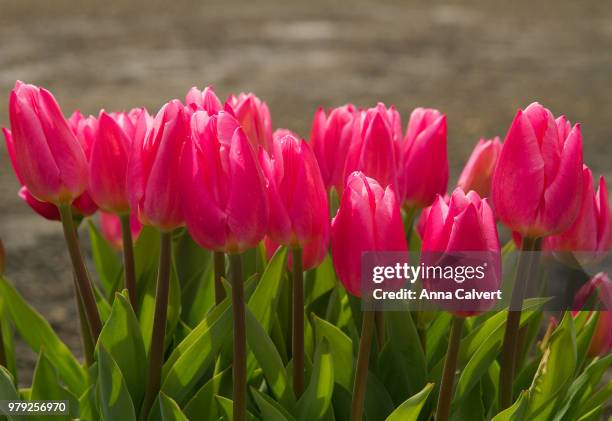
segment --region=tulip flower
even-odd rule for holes
[[[447,188],[449,173],[449,168],[447,156],[447,127],[446,116],[434,109],[417,108],[411,114],[404,140],[401,144],[398,171],[399,190],[402,203],[405,208],[423,208],[432,204],[437,194],[444,194]]]
[[[583,169],[583,192],[579,212],[573,224],[559,235],[547,237],[544,242],[544,249],[565,252],[573,252],[574,257],[582,264],[586,264],[590,262],[601,260],[610,249],[612,242],[612,216],[608,199],[608,192],[604,178],[600,176],[598,189],[596,194],[593,184],[593,177],[590,169],[585,165]]]
[[[326,256],[328,251],[329,241],[329,237],[325,238],[317,237],[313,241],[305,243],[302,250],[302,269],[305,271],[313,269],[319,266]],[[266,257],[269,261],[281,246],[280,244],[274,241],[268,236],[266,236],[263,241]],[[290,253],[287,260],[287,267],[292,270],[294,268],[293,263],[293,257]]]
[[[397,156],[399,152],[399,140],[401,136],[401,124],[399,114],[392,106],[388,109],[380,102],[376,107],[363,112],[360,118],[361,122],[358,131],[359,136],[354,136],[347,154],[344,174],[349,174],[355,171],[360,171],[365,175],[376,180],[385,187],[390,185],[397,193]]]
[[[283,138],[288,135],[298,139],[300,138],[296,133],[289,129],[283,128],[279,128],[274,131],[272,136],[273,140],[273,144],[280,141]]]
[[[18,195],[30,208],[45,219],[58,221],[61,219],[58,207],[53,203],[42,201],[34,197],[23,184],[23,180],[20,175],[16,162],[14,144],[11,131],[3,128],[2,130],[5,137],[8,154],[15,173],[18,180],[21,185]],[[97,211],[97,206],[93,201],[87,191],[75,199],[72,204],[72,211],[76,218],[79,219],[91,215]]]
[[[364,251],[407,251],[407,244],[403,232],[399,204],[394,190],[389,186],[383,188],[376,180],[366,177],[361,171],[348,175],[337,214],[332,222],[331,238],[333,262],[338,276],[348,292],[356,296],[361,296],[361,258]],[[357,366],[354,383],[351,420],[362,420],[369,356],[374,327],[375,311],[364,311]]]
[[[591,357],[607,355],[612,349],[612,282],[606,273],[599,273],[579,289],[572,306],[576,309],[583,309],[587,302],[592,302],[593,308],[597,308],[599,312],[599,317],[588,352]],[[572,314],[575,316],[579,313],[573,310]]]
[[[120,218],[116,214],[104,212],[100,212],[100,230],[102,234],[111,247],[117,250],[121,250],[123,248],[122,227]],[[142,226],[135,215],[131,214],[129,219],[130,219],[131,234],[135,241],[138,237],[142,229]]]
[[[209,86],[200,91],[197,87],[193,86],[188,92],[185,99],[185,103],[194,110],[204,110],[210,115],[217,114],[222,108],[221,102],[215,93],[213,88]]]
[[[367,177],[362,173],[356,172],[348,176],[344,191],[342,195],[338,212],[332,222],[331,236],[332,254],[334,265],[339,278],[349,293],[356,296],[361,296],[361,253],[367,251],[404,251],[408,249],[403,233],[401,216],[396,194],[390,187],[384,188],[375,180]]]
[[[234,118],[225,111],[211,117],[204,112],[196,111],[191,118],[192,140],[185,149],[186,154],[185,163],[182,169],[185,207],[185,216],[187,227],[195,241],[205,248],[230,253],[240,253],[257,245],[264,237],[268,224],[268,203],[263,174],[245,133]]]
[[[273,159],[260,147],[259,161],[267,179],[267,190],[270,207],[269,235],[273,241],[287,246],[303,248],[306,244],[317,238],[327,238],[329,234],[328,205],[327,196],[318,165],[315,157],[309,145],[304,140],[300,140],[288,134],[273,144]]]
[[[64,203],[68,204],[84,192],[87,186],[87,160],[82,147],[66,121],[57,102],[51,93],[44,89],[18,81],[10,94],[9,107],[9,114],[12,131],[15,169],[28,191],[38,199],[56,204]]]
[[[481,197],[485,197],[489,195],[491,185],[491,181],[493,174],[501,148],[501,143],[498,136],[490,140],[481,139],[475,147],[462,172],[459,178],[457,186],[462,188],[465,192],[472,190],[478,193]]]
[[[535,238],[559,233],[569,228],[578,214],[582,200],[582,139],[579,125],[575,125],[568,134],[568,122],[563,118],[556,121],[550,111],[537,103],[533,103],[524,110],[519,110],[506,136],[493,177],[492,188],[492,197],[497,217],[509,228],[527,237]]]
[[[256,149],[259,144],[269,151],[272,143],[272,123],[269,109],[266,103],[262,101],[252,93],[242,93],[237,96],[231,95],[225,103],[226,109],[231,110],[238,121],[251,145]]]
[[[429,206],[422,209],[417,222],[416,226],[416,230],[421,240],[424,238],[428,217],[430,211],[433,206]],[[446,205],[448,205],[450,201],[450,197],[447,193],[443,196],[443,200]]]
[[[138,136],[134,141],[128,167],[127,177],[128,181],[128,194],[131,210],[136,213],[142,224],[154,226],[164,231],[169,231],[182,225],[183,221],[180,192],[182,191],[182,181],[180,175],[182,166],[180,158],[186,141],[189,135],[189,124],[182,104],[177,100],[172,100],[163,106],[155,117],[153,124],[146,136]]]
[[[352,103],[332,109],[327,116],[322,107],[317,110],[312,125],[310,141],[319,165],[326,188],[330,189],[333,185],[339,193],[343,190],[344,182],[346,156],[353,139],[354,134],[358,133],[356,126],[359,121],[358,114]]]

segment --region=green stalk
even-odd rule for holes
[[[362,321],[362,329],[359,347],[357,364],[353,390],[352,406],[351,413],[351,421],[362,421],[363,417],[364,404],[368,371],[369,360],[374,327],[375,312],[371,311],[364,311]]]
[[[125,287],[128,292],[130,302],[135,313],[137,312],[138,299],[137,292],[135,271],[134,254],[130,220],[130,214],[120,214],[123,248],[124,273]]]
[[[301,396],[304,390],[304,295],[303,277],[302,260],[302,252],[301,248],[297,247],[293,249],[293,296],[292,339],[293,377],[294,391],[298,399]]]
[[[244,282],[242,270],[242,257],[238,254],[229,254],[230,266],[230,275],[232,287],[233,329],[234,338],[233,343],[233,419],[235,421],[246,421],[246,394],[247,390],[246,353],[246,324],[244,290]]]
[[[78,291],[76,277],[73,271],[73,275],[75,290],[75,295],[79,319],[79,324],[81,333],[81,337],[85,362],[88,368],[94,361],[94,345],[90,329],[88,324],[83,301]]]
[[[438,399],[436,413],[435,421],[446,421],[449,419],[450,407],[453,395],[454,379],[457,366],[457,362],[462,330],[464,321],[463,317],[454,317],[452,322],[448,347],[446,356]]]
[[[225,276],[225,256],[223,252],[214,251],[214,284],[215,300],[215,304],[218,305],[222,302],[225,297],[225,293],[223,285],[222,280]]]
[[[96,303],[91,281],[83,260],[77,238],[70,204],[63,204],[58,206],[60,213],[64,235],[71,259],[75,276],[74,275],[76,289],[83,303],[84,310],[93,341],[96,342],[102,328],[102,324]]]
[[[141,419],[146,420],[149,414],[151,407],[157,396],[161,385],[161,373],[163,361],[165,336],[166,330],[170,274],[171,267],[172,239],[170,232],[161,232],[161,242],[155,303],[153,328],[149,353],[149,360],[148,383],[142,410]]]
[[[535,260],[532,252],[540,249],[541,240],[527,237],[524,237],[522,242],[515,279],[513,292],[507,318],[502,351],[500,377],[499,411],[506,409],[512,404],[512,393],[516,361],[518,353],[517,348],[522,305],[526,286],[530,276],[531,268]]]

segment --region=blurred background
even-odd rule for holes
[[[564,114],[573,122],[582,122],[586,160],[596,176],[602,174],[612,181],[612,7],[608,1],[473,1],[441,2],[406,1],[386,2],[308,0],[301,2],[264,1],[248,2],[149,1],[145,2],[119,1],[100,2],[64,0],[0,0],[0,126],[8,126],[7,97],[17,78],[52,90],[67,116],[78,107],[84,114],[97,113],[99,109],[122,110],[144,105],[153,113],[170,98],[183,98],[189,87],[213,85],[222,101],[232,92],[253,91],[270,105],[274,128],[287,127],[307,138],[315,108],[337,106],[349,102],[366,108],[380,101],[397,106],[405,125],[411,110],[418,106],[437,108],[448,115],[451,188],[477,139],[499,135],[503,138],[517,109],[537,100],[557,115]],[[80,353],[68,255],[62,246],[61,225],[40,219],[16,197],[18,187],[3,145],[0,149],[0,236],[7,250],[7,274],[27,300],[52,321],[53,326],[76,353]],[[21,345],[20,363],[26,371],[20,381],[26,385],[34,357]]]

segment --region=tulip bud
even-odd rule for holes
[[[210,115],[217,114],[222,108],[221,102],[216,95],[212,86],[208,86],[201,91],[196,87],[194,86],[188,92],[185,99],[185,103],[194,110],[204,110]]]
[[[492,199],[498,219],[512,230],[529,237],[536,238],[558,233],[567,229],[574,221],[578,213],[582,198],[582,139],[579,125],[575,125],[565,138],[558,136],[567,133],[567,123],[560,118],[556,123],[551,112],[537,103],[533,103],[524,110],[519,110],[507,134],[503,144],[493,178],[492,187]]]
[[[202,111],[196,111],[191,118],[191,139],[186,146],[182,170],[183,176],[185,216],[187,227],[194,240],[204,248],[231,253],[239,253],[255,246],[263,239],[268,226],[268,204],[264,177],[254,152],[243,130],[231,115],[222,111],[217,115],[211,116]]]
[[[361,125],[357,131],[359,135],[354,137],[347,154],[345,170],[345,174],[349,174],[355,171],[360,171],[365,175],[373,178],[385,187],[390,185],[397,193],[397,160],[396,156],[399,152],[399,142],[401,135],[401,124],[399,114],[392,106],[387,110],[383,103],[379,103],[376,107],[363,112],[361,116]]]
[[[106,240],[114,249],[118,250],[122,249],[123,245],[121,221],[118,215],[101,211],[100,214],[100,229],[101,233]],[[142,229],[142,226],[133,212],[130,216],[130,225],[133,241],[136,241]]]
[[[604,178],[600,177],[598,190],[596,194],[593,185],[593,176],[588,166],[583,166],[583,192],[578,215],[572,225],[560,234],[555,236],[545,237],[544,248],[548,250],[567,252],[573,252],[574,257],[581,263],[585,264],[602,259],[609,250],[612,244],[612,216],[609,205],[607,188]]]
[[[15,170],[22,182],[37,199],[57,204],[70,203],[77,197],[84,192],[87,186],[87,161],[83,149],[65,119],[58,104],[52,94],[44,89],[18,81],[10,94],[9,107],[9,114],[14,144],[7,146],[13,149]]]
[[[466,191],[472,190],[478,193],[481,197],[485,197],[489,195],[491,185],[491,181],[493,174],[501,148],[499,137],[496,137],[491,140],[481,139],[475,147],[462,172],[459,178],[457,186]]]
[[[163,106],[155,117],[153,125],[144,137],[137,135],[134,141],[128,165],[128,194],[131,210],[136,212],[141,223],[154,226],[163,230],[171,230],[183,225],[183,216],[181,206],[181,193],[182,189],[180,176],[182,165],[181,159],[183,148],[189,134],[189,127],[183,105],[177,100],[172,100]],[[142,123],[140,131],[146,132],[146,124]]]
[[[329,231],[328,204],[327,195],[316,159],[309,145],[303,140],[299,140],[291,135],[287,135],[273,144],[273,158],[270,158],[266,151],[260,148],[259,160],[267,181],[267,190],[270,209],[270,217],[268,229],[269,236],[273,241],[287,246],[304,248],[306,244],[316,241],[326,243],[329,237]]]
[[[327,117],[322,107],[317,110],[312,125],[310,141],[319,165],[326,188],[329,189],[333,186],[336,186],[336,191],[341,192],[344,184],[344,180],[346,157],[354,135],[356,123],[359,121],[357,112],[352,104],[348,104],[331,110]]]
[[[275,130],[273,134],[273,143],[279,142],[280,140],[286,136],[291,136],[297,139],[301,138],[296,133],[289,129],[283,128],[278,128],[280,129]]]
[[[234,116],[238,121],[253,148],[257,148],[258,144],[262,146],[268,151],[270,150],[272,141],[272,123],[269,109],[266,103],[262,101],[252,93],[242,93],[237,96],[231,95],[227,100],[225,104],[233,113]]]
[[[433,206],[429,206],[422,209],[417,222],[416,226],[416,230],[420,238],[423,239],[424,237],[426,227],[429,213],[432,207]],[[450,200],[450,196],[446,193],[443,198],[445,204],[448,205]]]
[[[606,273],[599,273],[579,289],[572,306],[576,309],[582,309],[588,301],[593,304],[592,308],[596,308],[599,312],[599,317],[595,331],[589,348],[588,355],[592,357],[606,355],[612,350],[612,282]],[[573,311],[575,317],[579,312]]]
[[[501,282],[501,257],[500,246],[494,214],[486,199],[481,199],[477,192],[471,191],[466,195],[461,188],[456,188],[447,204],[442,196],[438,196],[428,213],[427,220],[423,237],[421,259],[426,266],[436,266],[448,256],[450,264],[462,266],[474,260],[481,266],[487,270],[482,278],[474,278],[470,280],[470,287],[482,292],[497,290]],[[467,304],[457,301],[444,304],[451,311],[462,316],[468,316],[476,314],[489,308],[496,303],[492,300],[476,300]],[[458,284],[454,279],[449,282],[444,279],[425,279],[424,284],[428,290],[454,291]],[[464,259],[460,258],[466,252],[477,252],[469,255]]]
[[[422,208],[432,204],[437,194],[445,194],[448,185],[449,167],[447,156],[447,127],[446,116],[434,109],[417,108],[411,114],[404,140],[401,144],[401,155],[398,173],[400,193],[404,207],[417,208]]]
[[[362,252],[371,251],[407,251],[407,244],[404,234],[399,205],[395,193],[391,187],[384,188],[375,180],[367,177],[362,173],[356,172],[347,177],[345,188],[342,195],[339,210],[332,222],[331,237],[333,262],[338,276],[349,293],[356,296],[361,296],[361,260]]]

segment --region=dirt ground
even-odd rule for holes
[[[350,101],[366,108],[380,101],[397,106],[406,122],[410,111],[417,106],[437,107],[448,115],[451,180],[455,180],[474,143],[482,136],[504,135],[517,109],[537,99],[556,113],[582,123],[586,161],[596,174],[612,175],[612,6],[609,1],[501,2],[480,1],[434,2],[412,1],[381,2],[312,0],[300,2],[263,1],[239,3],[183,1],[116,2],[0,0],[0,126],[8,125],[7,96],[16,79],[46,86],[55,94],[66,114],[79,107],[84,113],[97,113],[98,109],[117,110],[143,105],[155,112],[168,98],[183,97],[190,86],[214,85],[220,97],[242,90],[254,91],[271,105],[274,127],[288,127],[307,137],[316,106],[336,106]],[[8,254],[7,274],[27,300],[44,314],[71,348],[80,354],[68,258],[62,244],[60,225],[37,218],[15,195],[18,188],[3,146],[0,150],[0,234]],[[20,364],[23,368],[22,383],[28,384],[34,356],[20,344]]]

